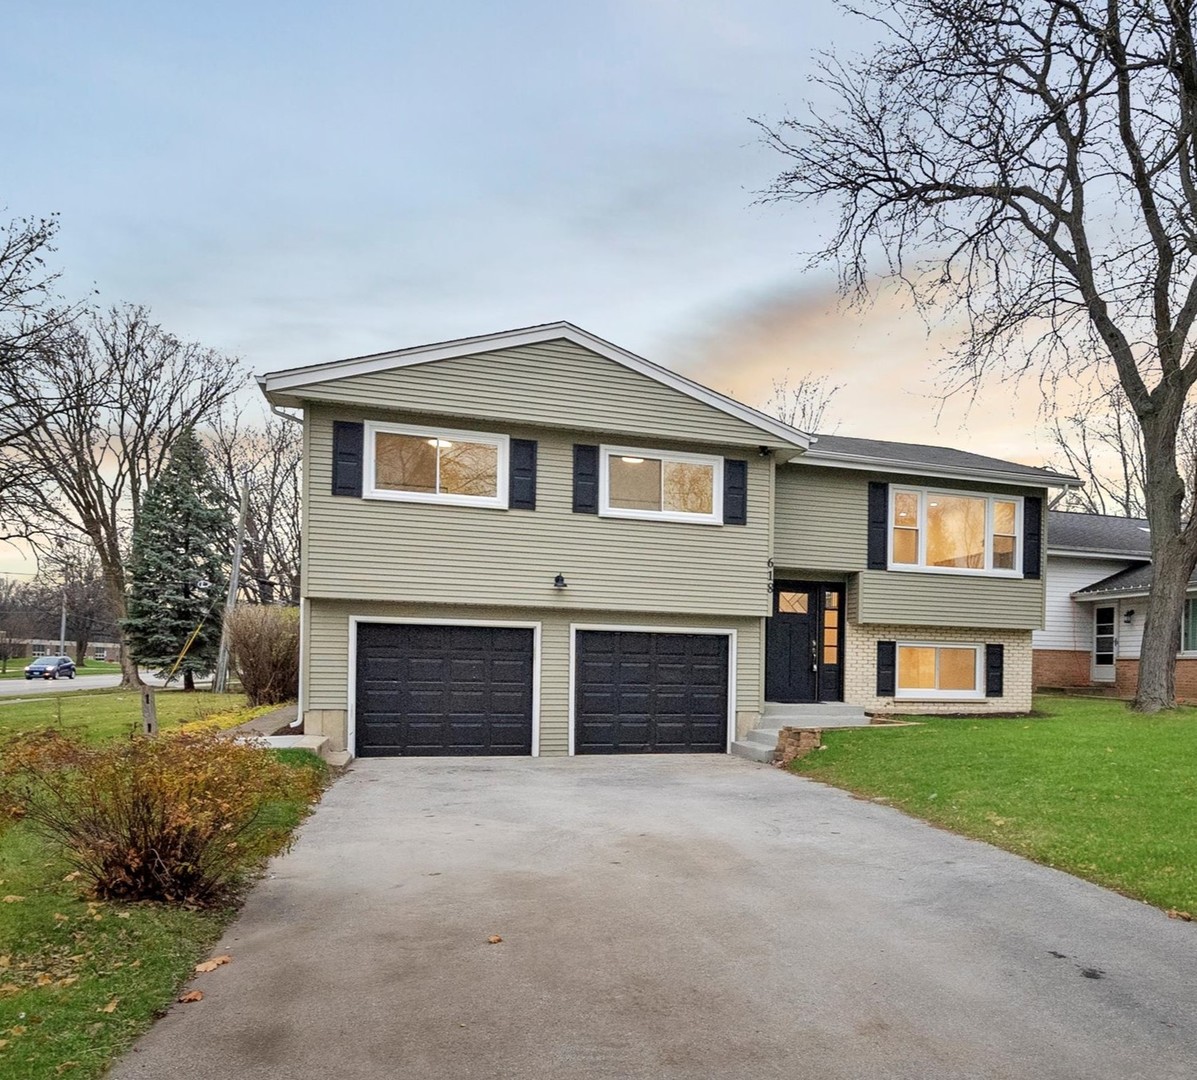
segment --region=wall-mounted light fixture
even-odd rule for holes
[[[1127,609],[1123,615],[1123,623],[1126,625],[1132,625],[1134,620],[1135,613],[1134,609]]]
[[[553,585],[555,589],[564,589],[568,586],[566,580],[563,574],[559,572],[554,578]]]

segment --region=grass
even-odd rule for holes
[[[1026,718],[920,718],[920,726],[829,731],[823,737],[826,748],[792,764],[792,771],[891,804],[921,818],[1168,909],[1197,911],[1197,707],[1151,716],[1132,713],[1124,703],[1109,700],[1043,696],[1036,700],[1036,714]]]
[[[63,1075],[74,1078],[98,1077],[166,1007],[221,934],[235,908],[198,912],[153,904],[94,903],[81,894],[55,849],[22,824],[0,833],[0,1075],[7,1080],[32,1080]],[[306,815],[306,805],[287,803],[269,807],[263,824],[294,826]],[[289,765],[327,773],[323,761],[306,751],[277,751]]]
[[[96,742],[127,735],[141,728],[140,694],[136,692],[105,690],[59,694],[40,694],[30,699],[0,699],[0,742],[9,735],[52,727],[81,734],[89,741]],[[169,690],[156,692],[156,709],[160,730],[167,731],[200,722],[213,722],[222,727],[230,727],[272,710],[274,706],[246,710],[244,695]]]
[[[79,665],[77,669],[78,676],[108,674],[119,674],[121,670],[119,663],[89,659],[83,664]],[[33,662],[33,658],[11,660],[7,661],[7,670],[0,673],[0,679],[24,678],[24,668]]]

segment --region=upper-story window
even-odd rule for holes
[[[508,436],[384,423],[366,424],[365,437],[366,447],[363,492],[367,497],[412,501],[498,507],[507,507],[510,443]]]
[[[955,491],[893,486],[890,497],[890,540],[889,565],[891,569],[914,569],[956,573],[1021,574],[1021,531],[1022,499],[1016,497],[976,495]]]
[[[723,461],[721,457],[674,452],[603,446],[601,450],[599,508],[601,515],[717,524],[722,523]]]

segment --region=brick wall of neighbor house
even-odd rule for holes
[[[1043,687],[1083,687],[1091,685],[1091,653],[1087,650],[1061,650],[1035,648],[1033,654],[1033,686],[1037,689]]]
[[[995,630],[875,624],[860,624],[849,620],[845,632],[845,700],[868,710],[907,714],[999,714],[1028,712],[1032,702],[1032,663],[1031,630]],[[938,643],[1004,644],[1004,692],[1002,697],[967,701],[909,701],[877,697],[876,644],[878,640]]]
[[[1189,658],[1177,659],[1175,671],[1175,691],[1178,699],[1187,702],[1197,702],[1197,659]],[[1116,675],[1112,689],[1116,696],[1130,698],[1134,696],[1137,691],[1139,672],[1139,659],[1118,659],[1116,663]]]

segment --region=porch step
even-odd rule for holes
[[[731,742],[731,752],[736,755],[752,761],[769,764],[773,762],[775,745],[765,745],[759,742],[743,740]]]
[[[859,706],[838,702],[808,704],[765,703],[762,713],[761,730],[776,729],[783,727],[816,727],[825,729],[846,727],[869,726],[870,719]]]

